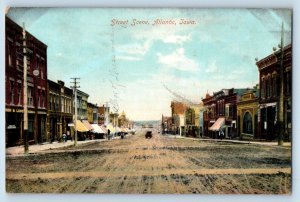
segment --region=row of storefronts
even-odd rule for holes
[[[199,105],[192,105],[182,102],[171,102],[171,117],[162,116],[162,133],[176,134],[184,136],[200,137],[219,138],[249,139],[274,140],[278,139],[279,133],[280,122],[282,122],[283,136],[283,140],[290,141],[292,136],[292,101],[291,97],[292,91],[292,46],[290,44],[260,60],[256,63],[259,73],[259,83],[252,88],[233,89],[223,89],[211,95],[207,93],[205,97]],[[279,93],[281,85],[283,93]],[[283,103],[280,108],[280,98]]]

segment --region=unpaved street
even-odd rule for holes
[[[219,142],[193,140],[189,139],[176,139],[171,136],[165,136],[155,133],[152,139],[145,139],[143,130],[134,135],[121,139],[73,147],[66,149],[46,151],[35,155],[12,157],[7,157],[6,166],[7,170],[6,174],[7,182],[6,187],[8,192],[69,193],[206,193],[220,194],[225,193],[244,193],[283,194],[290,193],[291,187],[291,152],[289,148]]]

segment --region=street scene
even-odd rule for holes
[[[110,8],[12,8],[6,8],[5,23],[5,131],[6,161],[6,193],[84,193],[119,194],[277,194],[288,195],[292,193],[292,75],[292,10],[288,9],[152,9]]]

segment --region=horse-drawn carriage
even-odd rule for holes
[[[152,131],[148,130],[145,135],[145,138],[147,139],[150,138],[148,139],[152,138]]]

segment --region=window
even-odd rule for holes
[[[271,88],[272,84],[271,86],[271,81],[270,77],[268,77],[266,86],[267,90],[267,98],[271,97]]]
[[[45,61],[43,57],[41,59],[40,69],[40,73],[41,79],[44,79],[44,75],[45,65]]]
[[[40,104],[41,98],[40,99],[41,95],[40,90],[38,90],[38,98],[37,105],[38,103],[38,108],[40,108]]]
[[[275,74],[273,78],[273,96],[276,97],[277,95],[277,75]]]
[[[233,108],[232,104],[228,103],[230,104],[226,104],[225,109],[225,114],[226,118],[231,117],[233,117]]]
[[[229,107],[229,117],[233,117],[233,105],[230,104]]]
[[[41,103],[42,101],[41,105],[44,109],[45,106],[45,101],[44,103],[45,99],[45,94],[43,90],[41,93]]]
[[[49,104],[49,110],[52,110],[52,97],[53,96],[49,95],[49,101],[48,106]]]
[[[13,41],[10,39],[8,39],[8,51],[7,49],[8,53],[8,65],[11,66],[12,66],[12,56],[13,50],[12,52],[13,46]]]
[[[21,44],[18,42],[16,42],[16,64],[17,68],[19,71],[23,71],[23,55],[22,53],[23,49],[21,48]]]
[[[265,98],[265,80],[266,79],[262,78],[261,83],[261,97],[262,99]]]
[[[28,98],[28,106],[33,106],[33,102],[32,91],[33,88],[29,86],[28,87],[27,93],[28,92],[27,94]]]
[[[248,112],[246,112],[243,119],[243,133],[252,134],[253,134],[252,119],[252,117],[250,113]]]
[[[10,80],[10,93],[11,97],[10,101],[12,101],[9,103],[14,104],[14,81]]]
[[[21,83],[18,83],[17,86],[18,90],[17,88],[18,100],[18,105],[21,105],[21,97],[22,93],[21,95],[22,90],[22,86]]]
[[[64,107],[64,98],[61,98],[61,110],[63,113],[65,108]]]
[[[285,88],[286,92],[285,94],[288,95],[290,95],[292,91],[292,82],[291,75],[291,71],[287,71],[289,72],[286,72],[286,82],[285,80],[286,90]]]

